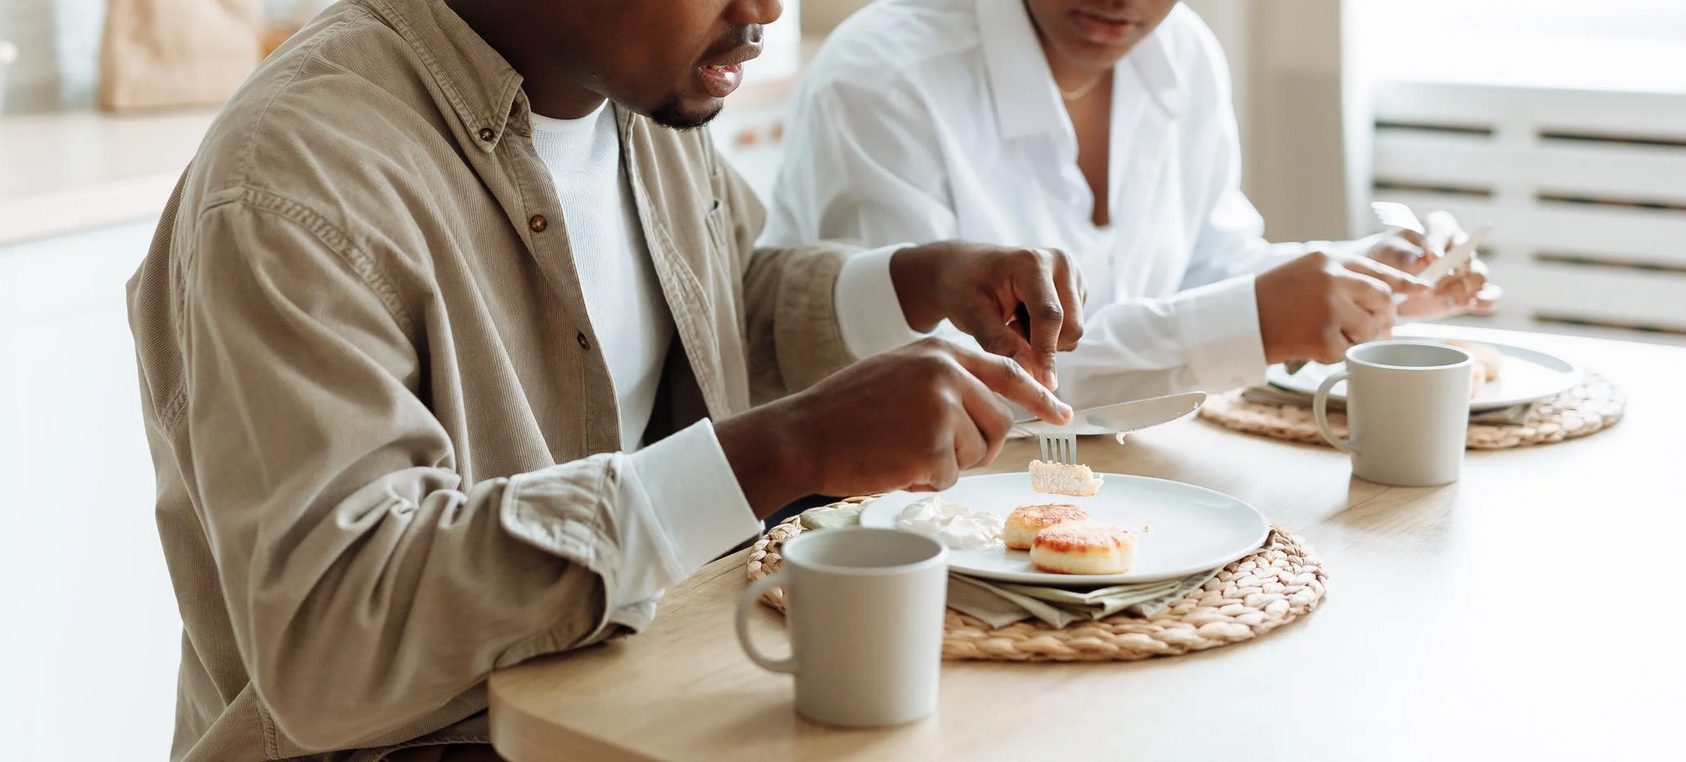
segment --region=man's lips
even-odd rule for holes
[[[718,98],[725,98],[735,91],[742,82],[743,72],[742,64],[759,56],[762,47],[757,44],[739,46],[719,55],[710,57],[698,66],[699,75],[706,91],[712,96]]]
[[[1079,33],[1089,41],[1101,44],[1117,44],[1122,42],[1136,26],[1136,21],[1127,17],[1110,15],[1099,12],[1082,10],[1073,10],[1072,14]]]
[[[704,65],[697,68],[705,89],[713,98],[725,98],[735,91],[742,82],[742,66],[737,64],[728,65]]]

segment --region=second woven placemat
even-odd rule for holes
[[[1151,619],[1118,615],[1074,623],[1062,629],[1033,619],[997,628],[951,609],[946,612],[942,654],[946,659],[1013,661],[1130,661],[1199,651],[1249,640],[1310,613],[1324,597],[1326,576],[1313,550],[1295,535],[1274,527],[1261,549],[1227,566],[1203,587],[1174,602]],[[780,564],[779,548],[804,530],[797,516],[770,528],[751,548],[746,569],[750,581],[775,572]],[[784,605],[782,590],[772,589],[761,600],[781,612]],[[832,505],[838,507],[869,502],[871,497],[855,497]]]
[[[1625,410],[1625,398],[1615,386],[1600,376],[1588,372],[1579,386],[1532,406],[1520,422],[1503,424],[1470,422],[1466,446],[1471,449],[1501,449],[1554,443],[1591,434],[1609,427],[1619,421]],[[1243,389],[1210,397],[1200,410],[1200,417],[1231,429],[1282,440],[1311,444],[1328,445],[1317,429],[1310,407],[1259,402],[1242,399]],[[1330,411],[1330,426],[1341,436],[1348,436],[1345,413]]]

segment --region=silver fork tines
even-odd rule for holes
[[[1078,462],[1076,455],[1076,438],[1075,434],[1038,434],[1040,448],[1041,460],[1047,462],[1074,465]]]

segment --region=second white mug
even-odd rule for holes
[[[1366,343],[1351,347],[1345,355],[1345,369],[1326,377],[1312,401],[1317,428],[1332,446],[1351,454],[1353,474],[1369,481],[1398,486],[1434,486],[1458,480],[1466,446],[1473,362],[1467,351],[1446,345],[1421,341],[1395,340]],[[1334,385],[1346,380],[1346,412],[1350,439],[1341,439],[1330,429],[1327,418],[1328,397]]]

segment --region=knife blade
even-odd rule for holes
[[[1477,247],[1484,243],[1492,228],[1492,223],[1484,223],[1475,233],[1456,246],[1445,256],[1428,265],[1416,276],[1421,280],[1436,284],[1453,271],[1468,264],[1474,257]]]
[[[1081,435],[1122,433],[1146,428],[1179,419],[1198,410],[1207,398],[1205,392],[1189,392],[1088,408],[1074,411],[1071,423],[1064,426],[1053,426],[1033,417],[1020,418],[1013,422],[1015,430],[1030,433],[1067,433]]]

